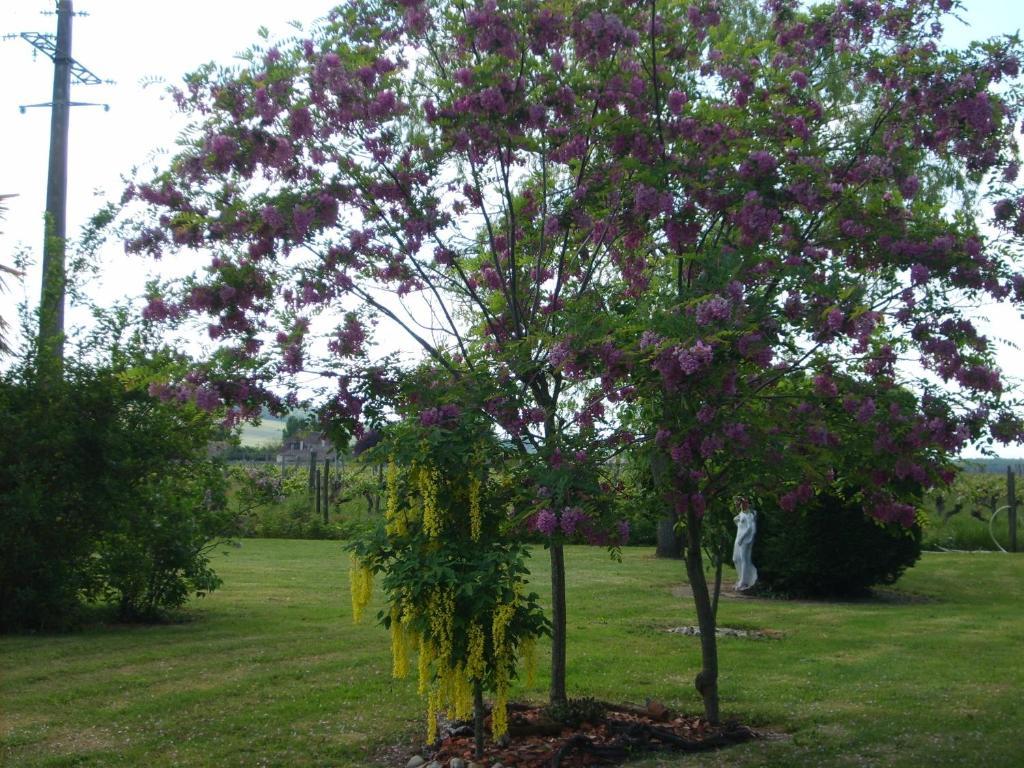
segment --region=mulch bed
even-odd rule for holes
[[[444,765],[455,757],[484,766],[499,764],[516,768],[580,768],[584,766],[616,764],[643,752],[658,751],[696,752],[716,749],[760,738],[760,733],[734,722],[712,726],[698,716],[679,715],[654,700],[645,708],[608,704],[604,704],[604,716],[597,722],[583,722],[575,727],[568,727],[549,719],[541,706],[509,704],[509,733],[505,745],[488,741],[484,757],[478,760],[473,757],[473,740],[470,727],[455,728],[441,742],[431,758]]]

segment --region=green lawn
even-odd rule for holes
[[[407,756],[423,728],[413,682],[391,680],[387,633],[371,625],[352,626],[344,558],[337,542],[248,540],[217,562],[226,585],[192,606],[189,622],[157,627],[97,627],[74,635],[0,637],[0,764],[7,766],[79,765],[212,766],[363,765],[380,761],[384,747],[406,744]],[[782,630],[779,640],[725,639],[720,643],[724,713],[765,729],[790,735],[695,758],[649,757],[641,765],[677,763],[700,766],[1020,765],[1024,759],[1024,556],[928,554],[897,586],[913,600],[832,604],[723,599],[720,619],[725,626]],[[573,694],[636,702],[652,696],[691,712],[699,706],[691,685],[698,663],[697,640],[664,632],[669,627],[695,623],[689,602],[678,596],[682,565],[653,559],[648,549],[626,549],[622,564],[609,561],[604,551],[577,547],[568,551],[570,631],[569,683]],[[545,552],[538,549],[533,566],[542,595],[547,574]],[[540,676],[534,689],[518,691],[520,697],[542,699],[547,682]]]

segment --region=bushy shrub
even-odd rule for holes
[[[886,524],[868,516],[859,504],[837,493],[819,496],[814,502],[788,511],[778,509],[758,516],[752,559],[758,570],[758,584],[765,589],[790,596],[862,596],[873,586],[893,583],[920,558],[922,532],[919,523],[908,529],[897,523]]]
[[[61,377],[40,378],[31,358],[0,376],[0,410],[4,415],[5,438],[0,443],[0,630],[65,628],[75,622],[81,602],[101,598],[116,606],[120,619],[150,618],[183,604],[191,592],[206,593],[220,584],[209,565],[209,547],[230,529],[222,467],[206,455],[214,427],[211,416],[189,405],[163,403],[149,395],[134,360],[113,354],[108,362],[94,365],[68,360]]]

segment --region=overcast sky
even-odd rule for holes
[[[140,2],[136,0],[76,0],[75,9],[89,13],[74,20],[73,57],[102,79],[116,81],[112,85],[72,86],[72,100],[110,104],[109,113],[100,107],[78,107],[72,110],[69,165],[68,232],[72,237],[105,200],[120,197],[122,176],[134,166],[152,163],[155,151],[172,147],[182,122],[165,96],[165,83],[178,83],[183,74],[210,60],[225,63],[257,40],[257,30],[265,25],[273,36],[290,34],[289,21],[307,24],[326,13],[331,4],[322,0],[175,0],[171,2]],[[20,38],[0,41],[0,194],[14,194],[0,238],[0,259],[9,264],[9,255],[19,246],[32,247],[36,263],[22,284],[0,298],[0,314],[10,319],[16,303],[27,295],[33,305],[37,300],[48,147],[49,109],[31,107],[21,114],[18,106],[50,101],[53,63]],[[970,40],[1015,32],[1024,27],[1024,0],[966,0],[965,26],[952,21],[947,27],[947,43],[960,47]],[[115,247],[105,257],[101,280],[90,292],[102,303],[140,294],[155,265],[138,258],[128,259]],[[41,15],[55,6],[46,0],[0,0],[0,35],[55,31],[55,17]],[[991,306],[989,334],[1024,344],[1024,321],[1009,307]],[[1000,355],[1001,366],[1015,378],[1024,379],[1024,353],[1007,344]],[[70,315],[70,322],[81,321],[81,316]]]

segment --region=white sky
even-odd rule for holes
[[[183,74],[210,60],[229,64],[233,56],[257,40],[257,29],[266,25],[273,37],[291,34],[290,21],[297,20],[307,25],[332,7],[323,0],[176,0],[172,2],[141,2],[137,0],[76,0],[75,8],[90,15],[74,19],[73,57],[101,78],[116,81],[114,85],[72,86],[72,100],[110,104],[109,113],[97,107],[78,107],[72,110],[69,159],[68,232],[72,237],[104,201],[119,197],[123,185],[119,179],[135,165],[144,166],[159,148],[171,148],[182,124],[160,83],[143,86],[147,79],[178,83]],[[9,285],[10,292],[0,295],[0,315],[12,320],[15,304],[27,296],[31,305],[37,301],[48,148],[49,109],[35,108],[19,114],[18,106],[50,101],[53,68],[48,56],[35,56],[28,42],[18,38],[0,42],[0,194],[14,194],[0,238],[0,260],[8,264],[16,247],[31,247],[35,263],[22,285]],[[974,39],[1015,32],[1024,28],[1024,0],[965,0],[967,27],[954,22],[947,25],[947,41],[956,47]],[[101,304],[139,295],[156,265],[140,258],[127,258],[115,245],[105,256],[101,280],[89,291]],[[50,0],[0,0],[0,35],[55,31],[55,17],[40,14],[55,7]],[[990,306],[987,334],[1024,344],[1024,320],[1009,306]],[[1002,368],[1014,378],[1024,380],[1024,353],[1005,344],[1000,357]],[[69,314],[69,325],[85,320],[81,315]]]

